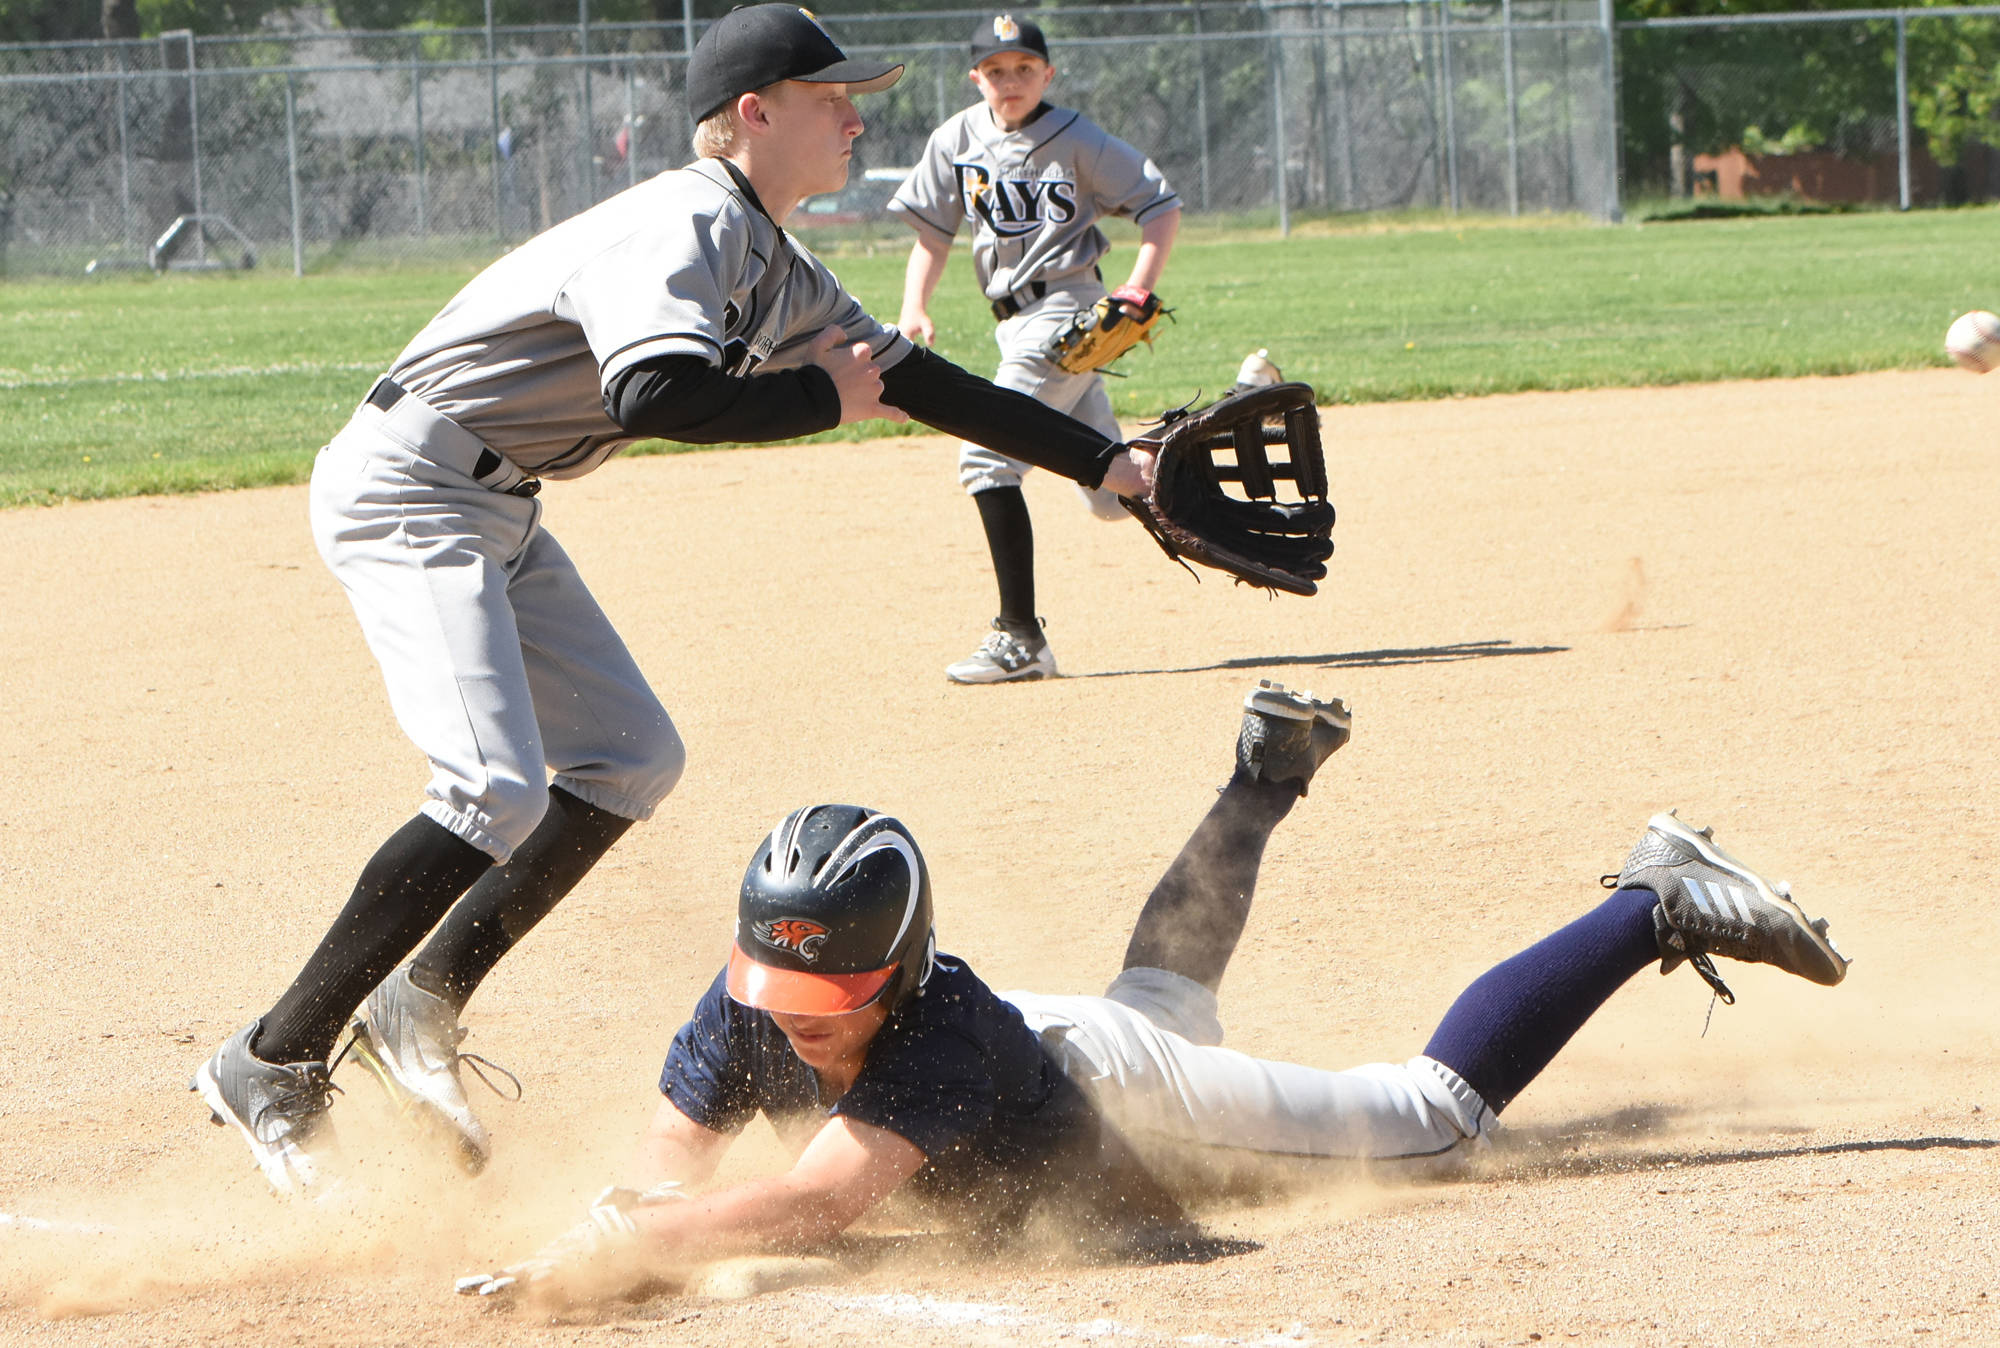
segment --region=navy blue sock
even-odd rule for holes
[[[1651,913],[1658,899],[1649,889],[1620,889],[1592,911],[1488,971],[1469,986],[1445,1013],[1424,1052],[1462,1077],[1497,1115],[1533,1080],[1611,994],[1635,974],[1660,958]]]

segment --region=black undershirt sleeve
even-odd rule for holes
[[[814,365],[744,377],[730,375],[699,356],[676,354],[639,362],[615,377],[603,396],[607,415],[629,433],[697,444],[733,442],[758,443],[790,439],[834,428],[840,424],[839,394],[830,374]]]
[[[1111,461],[1124,447],[1097,431],[1018,392],[1001,388],[920,346],[883,374],[883,401],[931,427],[1093,487],[1099,486]]]

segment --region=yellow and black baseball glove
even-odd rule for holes
[[[1334,548],[1330,537],[1336,514],[1330,501],[1314,391],[1310,385],[1291,381],[1231,395],[1199,411],[1169,413],[1155,430],[1130,442],[1156,454],[1153,489],[1143,498],[1121,498],[1169,557],[1184,564],[1189,560],[1230,573],[1239,583],[1308,596],[1314,594]],[[1288,447],[1288,460],[1274,463],[1268,451],[1279,444]],[[1290,499],[1279,500],[1282,483],[1291,483]]]
[[[1044,354],[1061,369],[1072,374],[1084,374],[1105,368],[1142,341],[1151,344],[1155,327],[1172,312],[1163,307],[1157,295],[1130,287],[1123,287],[1099,300],[1091,309],[1076,314],[1070,323],[1052,338]]]

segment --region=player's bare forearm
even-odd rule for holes
[[[1171,253],[1181,221],[1181,210],[1176,208],[1156,216],[1141,227],[1141,241],[1131,274],[1125,286],[1150,294],[1155,291]]]
[[[934,325],[928,312],[928,304],[941,279],[949,258],[950,241],[920,234],[914,243],[906,268],[904,293],[898,326],[905,335],[926,345],[933,344]]]
[[[690,1187],[710,1178],[732,1140],[728,1136],[694,1122],[669,1099],[664,1097],[641,1143],[638,1165],[643,1181],[638,1187],[644,1189],[669,1179]]]
[[[837,1235],[898,1187],[924,1163],[924,1154],[901,1136],[867,1125],[837,1118],[821,1129],[790,1171],[783,1175],[736,1184],[681,1202],[634,1208],[631,1217],[661,1263],[673,1263],[762,1250],[806,1248]]]
[[[858,1215],[829,1195],[792,1185],[789,1175],[743,1183],[683,1202],[635,1208],[630,1215],[656,1260],[665,1265],[700,1262],[719,1257],[769,1251],[792,1251],[810,1248],[840,1234]]]

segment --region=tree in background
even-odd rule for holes
[[[100,0],[0,0],[0,42],[15,43],[82,40],[103,36],[103,19],[99,8]]]
[[[1939,11],[1941,18],[1931,21],[1912,19],[1906,26],[1912,123],[1925,135],[1933,158],[1949,169],[1960,164],[1968,148],[1975,144],[2000,146],[2000,126],[1996,126],[1996,109],[2000,109],[2000,22],[1985,16],[1945,15],[1953,7],[1934,0],[1921,0],[1925,7]]]
[[[185,29],[201,35],[254,33],[269,13],[284,7],[278,0],[135,0],[142,33],[148,35]]]
[[[1627,177],[1640,184],[1663,185],[1674,198],[1689,194],[1693,156],[1738,147],[1755,154],[1822,150],[1860,158],[1890,147],[1895,127],[1895,24],[1888,20],[1856,18],[1851,21],[1776,27],[1627,31],[1620,40],[1621,106]],[[1970,144],[2000,145],[2000,24],[1991,18],[1949,13],[1961,6],[1940,0],[1918,0],[1938,14],[1937,20],[1911,19],[1907,30],[1912,124],[1940,164],[1954,165]],[[1619,0],[1620,19],[1833,11],[1870,7],[1867,0]]]

